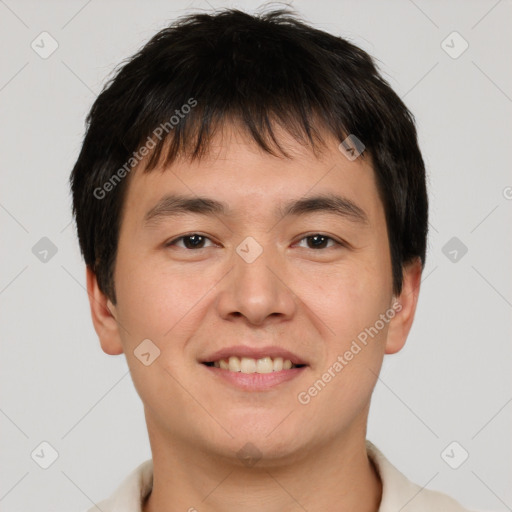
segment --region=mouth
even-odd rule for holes
[[[217,368],[231,372],[240,372],[246,374],[251,374],[255,373],[264,374],[289,370],[306,366],[305,364],[294,364],[290,359],[286,359],[282,357],[275,357],[265,356],[257,359],[249,357],[228,356],[230,357],[223,358],[213,361],[202,362],[207,366]]]
[[[209,355],[203,359],[198,361],[215,380],[231,388],[236,388],[245,391],[268,391],[281,384],[295,380],[308,368],[307,362],[291,352],[276,346],[271,346],[256,348],[241,345],[233,347],[227,347]]]

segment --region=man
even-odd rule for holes
[[[378,73],[370,56],[347,41],[309,27],[288,11],[274,11],[258,17],[230,9],[213,15],[190,15],[161,31],[119,70],[96,100],[89,115],[85,140],[71,177],[73,204],[81,250],[87,266],[87,282],[93,322],[103,350],[110,355],[125,353],[135,387],[143,402],[153,458],[135,469],[111,497],[91,509],[105,512],[244,511],[464,511],[453,499],[408,482],[365,437],[371,395],[385,355],[402,349],[413,321],[425,259],[428,211],[425,172],[411,113]]]

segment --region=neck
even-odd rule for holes
[[[249,468],[238,461],[196,449],[184,442],[170,441],[159,435],[147,422],[153,456],[153,489],[143,508],[143,512],[222,512],[254,512],[264,510],[268,512],[322,511],[331,510],[342,512],[378,512],[383,487],[378,475],[366,452],[365,430],[357,436],[344,436],[289,458],[285,464],[274,461],[260,460]]]

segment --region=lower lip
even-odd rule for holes
[[[273,388],[282,383],[290,381],[298,377],[307,367],[302,367],[268,373],[254,373],[248,374],[240,372],[235,372],[201,364],[205,369],[211,372],[212,375],[221,379],[228,383],[246,391],[264,391]]]

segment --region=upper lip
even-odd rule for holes
[[[273,358],[281,357],[285,360],[287,359],[296,365],[306,365],[307,363],[297,355],[281,347],[275,346],[258,347],[258,348],[242,345],[238,345],[236,346],[226,347],[212,353],[201,360],[202,363],[218,361],[222,359],[227,359],[231,356],[252,358],[255,359],[260,359],[264,357],[269,357]]]

